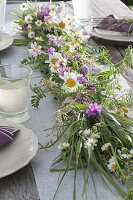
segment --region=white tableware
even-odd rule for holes
[[[0,0],[0,30],[3,30],[4,28],[5,17],[6,5],[6,0]]]
[[[32,71],[29,67],[22,65],[11,65],[7,66],[4,66],[0,68],[0,111],[1,117],[9,119],[10,117],[10,122],[12,118],[15,122],[14,117],[20,118],[20,123],[29,119],[22,119],[22,115],[26,115],[25,114],[27,111],[27,107],[28,93],[30,86],[30,80],[32,72]]]
[[[133,36],[128,35],[128,34],[116,32],[114,31],[103,30],[95,28],[93,28],[91,32],[91,35],[101,39],[111,41],[118,42],[122,44],[127,43],[133,43]]]
[[[72,0],[73,8],[74,12],[74,16],[77,22],[83,24],[91,24],[92,20],[92,12],[93,4],[93,0]]]
[[[8,34],[0,31],[0,51],[1,51],[11,46],[13,42],[13,38]]]
[[[28,129],[21,125],[15,124],[15,123],[2,120],[0,120],[0,125],[4,126],[3,125],[16,127],[20,129],[20,130],[16,135],[13,141],[13,142],[2,147],[0,147],[0,178],[2,178],[15,172],[27,165],[34,157],[36,155],[38,148],[38,139],[36,135],[34,134],[32,130]]]

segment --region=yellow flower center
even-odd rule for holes
[[[69,85],[67,86],[71,88],[72,87],[76,86],[76,81],[74,79],[70,78],[68,78],[66,82],[67,85]]]
[[[51,84],[52,88],[56,88],[56,83],[53,83]]]
[[[53,68],[56,72],[58,70],[58,66],[55,65]]]
[[[59,26],[62,30],[63,29],[67,26],[66,25],[62,20],[59,24]]]
[[[54,58],[50,61],[54,64],[56,64],[56,63],[58,60],[58,58]]]
[[[116,169],[117,168],[117,164],[115,163],[114,163],[111,165],[112,169]]]
[[[63,65],[65,62],[65,60],[61,59],[63,60],[60,60]]]
[[[129,111],[127,107],[123,107],[123,109],[124,113],[128,113],[128,111]]]

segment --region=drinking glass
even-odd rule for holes
[[[3,30],[4,28],[5,17],[6,5],[6,0],[0,0],[0,30]]]
[[[92,21],[92,14],[93,4],[93,0],[72,0],[73,8],[74,12],[74,16],[77,22],[82,25],[91,25]]]
[[[30,83],[32,71],[29,67],[22,65],[7,65],[9,66],[4,66],[0,67],[0,114],[1,118],[6,118],[7,120],[16,122],[20,123],[28,120],[30,116],[29,115],[27,111],[27,106],[28,92],[30,87]]]

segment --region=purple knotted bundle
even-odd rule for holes
[[[93,27],[96,28],[104,30],[119,32],[124,33],[131,34],[133,31],[133,24],[129,21],[125,19],[117,19],[112,15],[110,15],[104,18],[103,19],[98,25],[99,26]]]
[[[13,127],[7,126],[0,126],[0,146],[2,146],[9,143],[13,141],[15,134],[20,130],[18,129]]]

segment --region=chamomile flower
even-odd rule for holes
[[[117,166],[118,167],[114,157],[112,156],[113,157],[109,160],[109,164],[107,165],[109,169],[111,172],[115,172],[117,170]]]
[[[28,34],[28,37],[32,39],[33,38],[35,37],[35,33],[32,31],[31,30]]]
[[[33,18],[29,13],[26,17],[25,15],[25,21],[28,25],[29,24],[33,21]]]
[[[63,150],[64,149],[68,149],[70,145],[69,143],[65,142],[64,143],[60,143],[58,146],[59,149]]]
[[[92,133],[91,137],[96,140],[100,138],[100,134],[98,133]]]
[[[37,20],[35,23],[35,24],[37,27],[41,27],[42,25],[42,21],[41,20]]]
[[[50,65],[50,69],[52,73],[57,73],[59,68],[59,64],[57,63],[53,65]]]
[[[39,37],[35,37],[36,41],[40,43],[40,42],[44,41],[42,37],[41,36]]]
[[[71,90],[72,92],[75,91],[76,91],[77,87],[78,89],[79,83],[77,77],[78,77],[76,72],[64,72],[64,77],[63,77],[65,84],[65,86]]]
[[[28,5],[26,3],[22,3],[20,6],[20,10],[23,12],[27,11],[28,9]]]
[[[65,21],[60,21],[58,24],[59,28],[62,29],[66,29],[67,24],[66,23]]]
[[[104,151],[108,151],[108,150],[111,145],[111,143],[104,143],[106,144],[102,145],[101,150]]]
[[[50,65],[54,65],[60,60],[61,56],[61,54],[56,52],[54,53],[49,55],[49,57]]]
[[[59,61],[61,65],[66,66],[67,62],[67,59],[63,57],[61,57]]]
[[[96,140],[92,138],[88,138],[86,142],[85,143],[85,148],[91,148],[93,150],[96,145],[97,147],[97,140]]]
[[[91,129],[86,129],[85,131],[84,129],[83,135],[88,136],[89,136],[91,131],[89,130]]]

